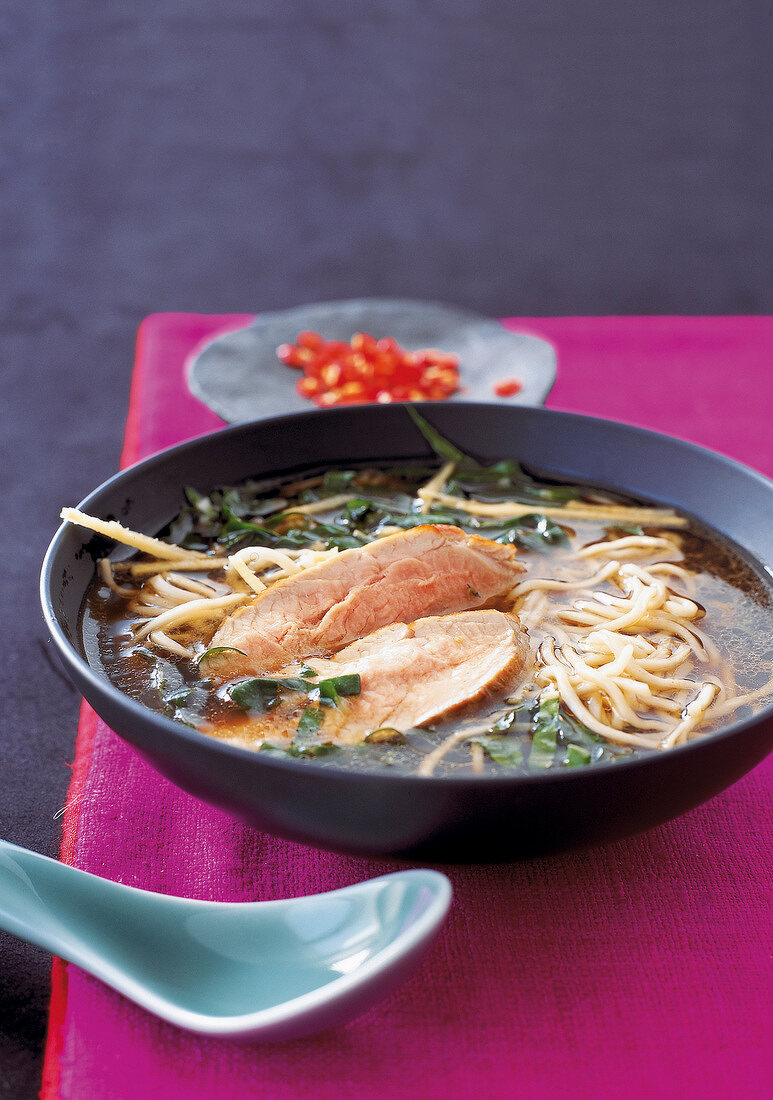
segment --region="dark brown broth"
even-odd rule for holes
[[[754,691],[769,683],[773,666],[773,599],[759,572],[727,543],[703,531],[692,529],[681,534],[685,565],[696,574],[689,594],[706,608],[706,617],[701,623],[728,661],[741,692]],[[148,707],[190,723],[207,722],[229,707],[216,693],[202,691],[196,664],[188,660],[154,656],[142,647],[125,652],[132,639],[124,601],[96,579],[86,598],[82,625],[84,649],[90,664],[106,675],[119,689]],[[465,722],[440,723],[432,729],[406,731],[406,745],[361,745],[314,757],[316,763],[370,769],[388,768],[412,772],[445,735]],[[523,549],[522,554],[533,575],[550,576],[567,565],[571,553],[561,546],[542,554]],[[574,548],[604,538],[605,527],[598,522],[572,522]],[[463,744],[450,752],[438,770],[438,774],[470,769],[469,747]],[[172,710],[163,699],[186,685],[201,697],[194,707]],[[742,707],[727,718],[705,725],[708,730],[747,716],[768,702],[770,698]],[[652,750],[617,749],[602,754],[605,761]],[[504,766],[486,758],[485,772],[502,774]],[[509,709],[503,706],[490,713],[491,722]],[[467,721],[481,725],[481,715]]]

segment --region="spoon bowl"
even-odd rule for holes
[[[276,1040],[302,1036],[346,1022],[385,995],[416,965],[438,932],[451,902],[451,886],[445,875],[426,869],[403,870],[320,895],[266,902],[220,903],[162,895],[108,881],[0,840],[0,927],[75,963],[154,1014],[178,1026],[202,1034]]]

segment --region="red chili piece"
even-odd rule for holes
[[[282,344],[277,349],[278,358],[288,366],[301,370],[304,376],[295,384],[297,392],[322,407],[375,402],[439,400],[446,398],[459,390],[459,357],[432,349],[407,351],[391,338],[376,339],[367,333],[356,333],[349,343],[342,341],[325,341],[318,332],[301,332],[293,344]]]
[[[504,379],[496,383],[493,387],[493,392],[500,397],[511,397],[517,394],[521,391],[523,384],[521,380],[517,378]]]

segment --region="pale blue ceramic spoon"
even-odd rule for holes
[[[424,869],[404,870],[324,894],[285,900],[250,903],[214,903],[156,894],[108,881],[0,840],[0,927],[84,968],[144,1008],[182,1028],[209,1035],[277,1039],[295,1037],[338,1025],[357,1015],[395,986],[419,960],[442,924],[451,900],[451,886],[444,874]]]

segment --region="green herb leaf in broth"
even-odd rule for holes
[[[196,508],[203,513],[207,511],[213,512],[214,507],[210,498],[201,493],[192,486],[185,486],[183,490],[185,498],[191,506]]]
[[[278,536],[267,527],[245,519],[237,515],[229,506],[225,505],[223,509],[224,522],[221,529],[221,535],[228,535],[237,532],[247,532],[266,540],[269,545],[274,545]]]
[[[323,679],[310,686],[313,692],[313,697],[318,700],[324,705],[338,706],[341,696],[350,696],[359,695],[361,688],[360,674],[344,674],[337,677]]]
[[[538,552],[544,552],[558,545],[569,545],[569,539],[565,531],[549,517],[538,513],[531,513],[525,516],[497,524],[495,528],[487,523],[481,524],[481,530],[485,531],[486,536],[500,543],[513,544]]]
[[[591,730],[566,710],[563,706],[559,706],[558,717],[559,732],[561,742],[565,744],[573,743],[578,745],[595,744],[604,744],[603,739]]]
[[[630,755],[630,749],[610,744],[594,733],[562,706],[558,696],[550,696],[539,701],[532,718],[532,748],[528,762],[529,766],[542,768],[563,765],[577,766],[602,760],[613,760]]]
[[[279,502],[267,500],[258,502],[250,486],[256,483],[250,483],[245,487],[227,486],[206,496],[189,486],[184,490],[189,506],[182,510],[170,526],[171,539],[189,549],[205,549],[210,541],[216,539],[224,545],[232,545],[237,539],[238,522],[246,515],[272,511]]]
[[[276,706],[283,691],[300,692],[326,705],[337,706],[341,696],[358,695],[361,689],[359,674],[345,674],[340,676],[316,681],[299,677],[254,677],[236,682],[227,691],[227,699],[242,709],[264,712]]]
[[[290,756],[297,757],[318,757],[333,754],[340,754],[341,749],[331,742],[321,742],[299,743],[294,740],[290,745],[288,751]]]
[[[406,410],[416,426],[435,453],[446,461],[452,461],[461,465],[476,468],[480,465],[473,459],[461,451],[445,438],[422,416],[410,405],[406,405]]]
[[[311,706],[307,706],[304,710],[298,723],[294,740],[297,743],[302,743],[308,739],[316,736],[325,719],[325,712],[322,708]]]
[[[188,703],[192,695],[192,687],[188,685],[183,685],[174,689],[163,695],[163,703],[174,711],[178,710]]]
[[[306,693],[315,686],[308,681],[300,678],[286,677],[271,678],[265,677],[255,677],[235,682],[227,691],[228,699],[241,709],[262,712],[272,709],[278,702],[282,691],[286,690]]]
[[[228,653],[234,653],[243,656],[248,656],[245,652],[235,647],[227,646],[215,646],[209,648],[199,656],[198,661],[199,666],[206,663],[209,659]]]
[[[406,529],[427,524],[451,525],[474,531],[480,530],[484,526],[478,518],[463,510],[434,505],[426,512],[413,512],[412,514],[392,517],[389,521],[392,525]],[[499,524],[498,529],[503,525]]]
[[[287,757],[290,753],[290,746],[282,746],[269,742],[263,742],[258,747],[257,751],[266,754],[277,756]]]
[[[253,518],[267,516],[283,509],[286,505],[285,499],[277,496],[265,496],[269,483],[263,482],[249,481],[239,486],[230,486],[223,488],[219,494],[213,494],[213,500],[219,507],[222,514],[227,509],[235,515],[241,518]]]
[[[494,735],[510,732],[519,726],[525,731],[529,729],[530,723],[530,708],[528,703],[523,702],[500,716],[490,727],[488,733]]]
[[[570,767],[583,766],[590,764],[592,757],[591,751],[574,743],[570,743],[567,747],[566,766]]]
[[[349,489],[357,474],[355,470],[329,470],[324,474],[321,487],[332,495],[339,494]]]
[[[558,745],[560,752],[558,762],[562,764],[572,763],[573,767],[582,762],[581,757],[587,753],[589,758],[588,762],[596,762],[602,760],[613,760],[630,755],[631,751],[625,747],[612,744],[606,741],[587,727],[560,705],[558,716]],[[580,750],[579,753],[572,750]]]
[[[581,497],[585,491],[581,486],[562,484],[553,485],[537,481],[528,474],[519,462],[509,459],[486,466],[458,449],[454,444],[447,440],[411,406],[405,407],[417,427],[437,455],[447,461],[454,461],[457,467],[447,490],[453,495],[465,494],[491,501],[513,499],[527,502],[533,500],[560,502]]]
[[[557,695],[541,699],[536,713],[532,720],[532,742],[528,760],[529,767],[537,768],[548,768],[552,766],[555,758],[559,728],[558,723],[559,699]]]
[[[346,503],[344,511],[345,518],[351,523],[360,523],[371,513],[377,510],[372,501],[364,498],[356,498]]]
[[[168,698],[168,702],[174,707],[171,717],[176,721],[196,729],[200,728],[202,712],[206,706],[209,695],[205,684],[200,681],[190,685],[186,689],[181,688],[171,694]]]
[[[512,736],[495,736],[477,735],[469,740],[469,744],[480,744],[487,756],[497,764],[508,767],[521,767],[524,762],[524,745],[521,738]]]
[[[267,517],[285,509],[287,501],[283,498],[274,498],[261,501],[253,501],[246,505],[244,514],[253,518],[260,517]]]
[[[304,709],[297,727],[295,736],[289,747],[290,756],[298,756],[313,757],[339,751],[337,746],[320,738],[320,730],[324,723],[325,717],[325,710],[314,706],[309,706]]]
[[[437,473],[437,467],[434,465],[412,463],[414,464],[399,464],[389,467],[388,473],[392,477],[398,479],[403,482],[417,483],[421,484],[428,480]]]
[[[171,544],[180,546],[186,549],[197,549],[206,550],[207,542],[194,531],[194,518],[189,509],[181,512],[169,526],[168,533],[166,540]]]
[[[274,514],[266,520],[266,524],[257,524],[239,517],[229,508],[225,508],[226,521],[219,536],[221,543],[233,542],[233,536],[239,539],[244,535],[250,535],[253,542],[280,549],[302,549],[321,543],[346,549],[364,545],[366,540],[352,534],[346,528],[335,525],[311,521],[303,513],[293,513],[291,509]],[[302,516],[303,525],[295,526],[281,533],[273,529],[281,522],[293,516]]]
[[[346,549],[360,547],[366,544],[368,540],[360,536],[355,535],[343,527],[327,523],[315,523],[308,528],[307,533],[311,541],[321,541],[340,549]]]
[[[363,494],[363,499],[367,499],[373,508],[381,511],[386,515],[408,515],[414,512],[415,506],[415,497],[402,492],[397,491],[387,494],[382,491],[378,493]]]
[[[453,495],[465,494],[490,503],[514,499],[524,503],[541,501],[555,503],[561,503],[581,496],[584,491],[581,487],[568,485],[552,485],[539,482],[529,476],[517,462],[513,461],[469,473],[465,470],[457,471],[447,490]]]
[[[213,501],[211,497],[200,493],[192,487],[188,486],[184,491],[185,496],[200,522],[204,522],[210,524],[217,522],[219,515],[219,510]]]
[[[326,686],[330,686],[339,696],[354,696],[360,694],[361,690],[361,679],[359,674],[355,673],[350,673],[327,679],[320,681],[318,685],[320,689]]]
[[[300,677],[278,677],[276,678],[266,678],[271,679],[280,686],[284,690],[307,692],[317,685],[310,683],[307,679]]]
[[[189,682],[182,669],[166,658],[138,646],[132,652],[132,656],[138,656],[150,664],[151,670],[148,680],[148,685],[156,698],[155,707],[179,723],[196,727],[199,723],[198,709],[203,707],[207,698],[207,690],[205,684],[199,681]]]
[[[231,686],[227,693],[227,698],[241,709],[263,713],[273,708],[279,702],[279,685],[274,681],[269,681],[253,679],[237,683]]]
[[[329,682],[321,681],[317,684],[315,684],[313,689],[310,693],[310,698],[324,706],[331,707],[337,707],[340,700],[337,692],[334,687]]]

